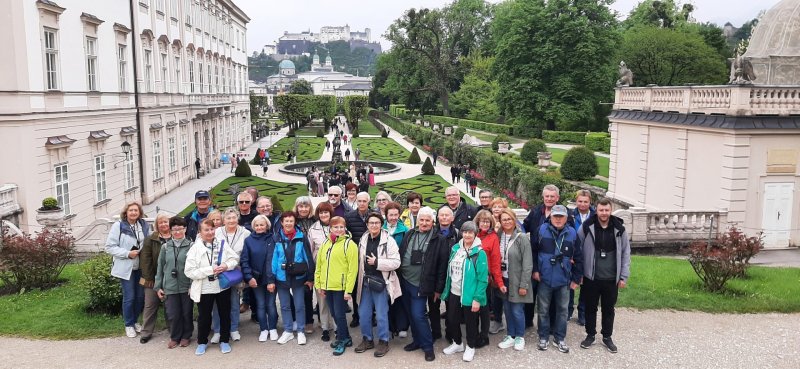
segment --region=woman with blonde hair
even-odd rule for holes
[[[123,298],[122,305],[122,313],[125,326],[126,335],[133,339],[142,329],[141,325],[136,323],[144,305],[144,288],[139,283],[141,276],[139,254],[144,242],[150,233],[149,226],[145,221],[142,206],[137,202],[130,202],[125,205],[120,214],[120,220],[113,224],[106,241],[105,252],[111,255],[114,261],[111,270],[112,276],[120,279]]]
[[[533,303],[535,292],[532,287],[531,278],[533,267],[533,257],[529,239],[517,225],[517,219],[515,213],[510,209],[504,209],[500,214],[501,223],[500,230],[500,250],[502,257],[502,263],[507,267],[502,271],[507,293],[502,294],[504,311],[506,316],[507,330],[507,335],[498,345],[502,350],[513,346],[515,350],[520,351],[524,349],[525,321],[524,304]]]
[[[162,246],[171,239],[170,223],[170,216],[163,212],[159,212],[156,217],[154,226],[155,230],[147,239],[144,243],[140,256],[140,267],[142,276],[139,282],[144,288],[145,303],[143,313],[143,323],[142,336],[140,339],[140,343],[144,344],[148,342],[154,332],[158,309],[161,302],[154,287],[158,264],[158,260]]]
[[[211,219],[212,221],[213,226],[215,230],[223,225],[222,212],[219,210],[215,209],[211,211],[210,211],[208,215],[207,214],[207,219]]]

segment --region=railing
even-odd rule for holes
[[[648,211],[642,208],[631,208],[626,210],[617,210],[613,214],[623,219],[632,241],[637,242],[670,241],[689,241],[716,237],[719,232],[728,226],[727,210],[707,211],[680,210],[672,211]]]
[[[6,184],[0,187],[0,218],[7,216],[16,212],[20,210],[21,208],[18,202],[17,197],[18,186],[15,184]]]
[[[785,116],[795,114],[800,114],[800,87],[745,85],[726,85],[722,86],[701,86],[667,87],[654,86],[646,87],[622,87],[616,89],[614,109],[621,110],[671,112],[686,114],[719,114],[743,116],[762,115],[778,115]]]

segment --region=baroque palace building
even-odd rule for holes
[[[7,0],[5,22],[0,22],[0,44],[8,55],[0,69],[0,155],[0,216],[15,223],[24,231],[38,231],[36,214],[43,198],[55,197],[67,215],[67,226],[76,231],[95,220],[118,214],[124,203],[135,200],[148,203],[195,178],[195,160],[200,159],[202,173],[219,166],[220,153],[239,151],[250,141],[249,99],[247,81],[246,26],[250,19],[232,0],[108,0],[91,2],[82,0]],[[183,209],[165,209],[176,212]]]

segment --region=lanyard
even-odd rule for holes
[[[555,254],[560,256],[561,252],[562,246],[566,236],[567,231],[562,231],[561,235],[561,239],[559,243],[558,236],[552,230],[551,233],[553,235],[557,253]]]
[[[509,244],[511,239],[511,236],[510,236],[504,232],[502,234],[501,242],[505,241],[504,242],[503,249],[503,261],[507,261],[507,256],[509,248]]]
[[[175,243],[174,238],[173,241],[173,246],[174,264],[174,268],[177,268],[178,262],[178,247]],[[182,239],[181,242],[182,244]]]
[[[209,262],[209,266],[213,266],[213,258],[215,246],[215,242],[213,241],[212,240],[211,245],[210,253],[207,252],[207,257]]]
[[[412,240],[412,251],[416,251],[420,249],[416,246],[427,244],[432,233],[433,232],[429,231],[422,243],[417,243],[418,241],[419,236],[420,232],[419,231],[415,232],[414,237]]]
[[[228,239],[228,232],[224,230],[223,231],[223,236],[229,245],[233,245],[235,243],[238,233],[239,228],[237,225],[237,228],[233,235],[232,239]]]
[[[140,243],[139,234],[137,228],[138,221],[133,224],[128,224],[131,226],[135,239],[136,237],[137,243],[137,247]]]

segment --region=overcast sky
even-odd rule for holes
[[[451,2],[446,0],[234,0],[237,5],[246,12],[251,19],[248,29],[248,52],[259,51],[264,44],[273,44],[285,31],[296,32],[307,30],[317,33],[321,26],[341,26],[349,23],[352,31],[371,28],[373,41],[385,32],[390,24],[409,8],[427,7],[432,8],[441,7]],[[730,22],[737,27],[756,16],[761,9],[767,9],[780,0],[695,0],[691,1],[695,6],[694,17],[701,22],[709,21],[721,25]],[[618,0],[611,7],[625,17],[640,0]],[[386,50],[391,44],[381,37],[379,40]],[[494,4],[503,0],[488,0]]]

